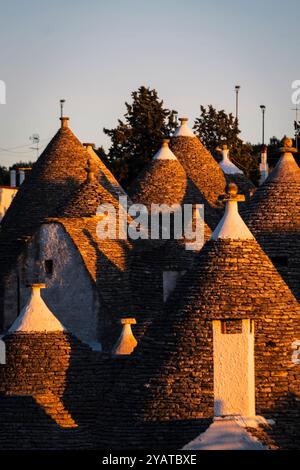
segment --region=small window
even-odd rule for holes
[[[45,271],[47,275],[51,276],[53,273],[53,260],[49,259],[47,261],[46,259],[44,263],[45,265]]]
[[[272,262],[276,268],[288,267],[288,257],[286,256],[274,256],[270,258]]]

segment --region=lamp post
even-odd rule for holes
[[[266,106],[264,105],[260,105],[260,106],[262,113],[262,145],[264,145],[264,134],[265,118],[265,112]]]
[[[235,86],[236,100],[236,120],[238,120],[238,96],[240,88],[240,86],[238,85]]]

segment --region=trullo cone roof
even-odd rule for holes
[[[218,164],[210,153],[203,145],[198,138],[191,131],[187,126],[187,118],[181,118],[181,125],[177,130],[172,138],[170,147],[185,170],[187,175],[197,191],[197,202],[205,204],[205,219],[210,228],[214,228],[218,222],[221,216],[220,207],[218,200],[219,195],[224,193],[226,182],[223,172]]]

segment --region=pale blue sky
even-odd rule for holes
[[[266,105],[266,136],[292,134],[294,114],[291,110],[291,82],[300,78],[299,55],[300,0],[150,0],[0,0],[0,42],[1,46],[0,79],[7,83],[7,105],[0,105],[0,147],[5,149],[25,145],[29,146],[15,149],[15,153],[0,150],[0,164],[9,165],[20,159],[33,159],[34,153],[29,150],[31,133],[39,133],[44,146],[59,126],[59,98],[66,98],[65,114],[71,116],[70,126],[80,140],[94,142],[107,148],[110,140],[102,133],[102,127],[113,127],[124,112],[124,101],[130,99],[130,92],[142,84],[156,88],[166,105],[193,119],[199,112],[199,104],[210,104],[234,112],[235,101],[234,84],[240,84],[240,124],[243,139],[255,142],[260,141],[261,129],[260,103]]]

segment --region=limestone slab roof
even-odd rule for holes
[[[182,136],[172,137],[170,147],[185,170],[188,177],[191,181],[197,194],[197,203],[203,203],[205,206],[205,220],[213,230],[221,217],[221,210],[218,198],[224,191],[226,185],[226,181],[223,172],[218,164],[210,153],[203,145],[197,137]]]
[[[286,234],[294,232],[298,232],[300,238],[300,169],[295,160],[292,154],[285,153],[281,157],[276,166],[264,183],[259,187],[250,201],[245,211],[244,218],[252,231],[257,236],[261,233],[269,233],[270,238],[278,232],[285,232]]]

